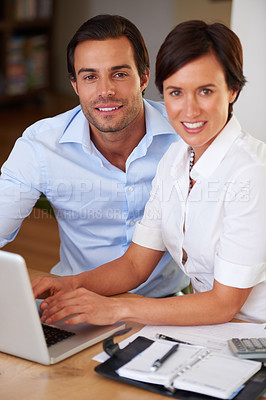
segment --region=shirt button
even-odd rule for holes
[[[131,192],[135,191],[133,190],[135,189],[131,186],[127,189]]]
[[[130,226],[133,226],[135,224],[134,221],[130,221]]]

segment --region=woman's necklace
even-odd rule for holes
[[[190,149],[190,153],[189,170],[189,180],[190,178],[189,187],[189,193],[193,186],[193,182],[192,179],[190,175],[192,168],[194,164],[195,157],[195,153],[192,147]]]

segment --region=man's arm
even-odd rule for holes
[[[32,283],[33,292],[36,298],[48,290],[52,296],[56,297],[57,294],[71,290],[74,290],[82,287],[101,295],[108,296],[126,292],[135,288],[145,281],[150,275],[165,252],[154,250],[139,246],[132,242],[125,254],[120,258],[105,264],[93,270],[84,272],[80,274],[69,277],[52,278],[46,277],[36,278]]]
[[[226,286],[214,281],[214,288],[207,292],[162,299],[155,299],[143,297],[129,298],[104,297],[128,291],[138,285],[148,277],[164,252],[148,249],[132,243],[126,253],[119,259],[106,264],[93,271],[85,272],[77,276],[61,278],[44,278],[33,282],[33,289],[36,296],[49,288],[52,295],[43,302],[41,307],[43,311],[42,321],[48,323],[54,323],[64,318],[69,317],[67,324],[73,324],[84,322],[95,324],[105,324],[114,323],[121,320],[132,320],[146,324],[163,325],[191,325],[223,323],[231,320],[241,308],[253,288],[242,289]],[[72,317],[73,313],[77,316]]]
[[[1,170],[0,185],[0,248],[14,239],[23,221],[30,213],[40,195],[41,190],[39,190],[41,181],[39,163],[33,147],[29,141],[24,138],[17,139],[17,141],[8,159],[3,165]]]

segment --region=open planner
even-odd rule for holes
[[[156,361],[161,360],[169,351],[174,343],[163,341],[154,341],[145,337],[139,336],[124,348],[120,349],[109,359],[95,368],[96,372],[113,379],[133,385],[167,396],[180,399],[206,399],[206,395],[211,399],[237,399],[254,400],[265,389],[266,379],[265,372],[260,362],[249,360],[242,360],[236,357],[213,352],[204,347],[185,344],[179,344],[178,348],[156,369],[152,368]],[[258,379],[251,379],[258,371],[264,375]]]
[[[205,348],[183,344],[180,344],[178,350],[174,353],[155,371],[151,371],[151,367],[156,359],[162,357],[174,344],[162,342],[154,342],[145,350],[126,364],[117,370],[118,375],[131,379],[138,380],[150,383],[162,385],[170,390],[180,389],[192,391],[224,399],[227,399],[239,391],[247,380],[261,368],[261,363],[241,360],[224,355],[215,354]]]

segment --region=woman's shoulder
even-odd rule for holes
[[[263,142],[255,138],[251,134],[242,131],[240,135],[235,142],[233,148],[231,148],[230,154],[234,167],[231,172],[235,178],[246,180],[249,180],[250,182],[259,180],[265,181],[266,177],[266,144]]]
[[[260,164],[266,166],[266,143],[258,139],[257,139],[248,133],[246,132],[241,132],[239,139],[236,144],[238,145],[240,149],[238,150],[242,151],[243,157],[244,155],[253,163],[255,163]]]
[[[168,149],[163,156],[161,160],[164,160],[164,162],[172,162],[182,155],[183,154],[187,152],[187,147],[188,147],[182,139],[177,140],[179,141],[174,142],[170,145]]]

